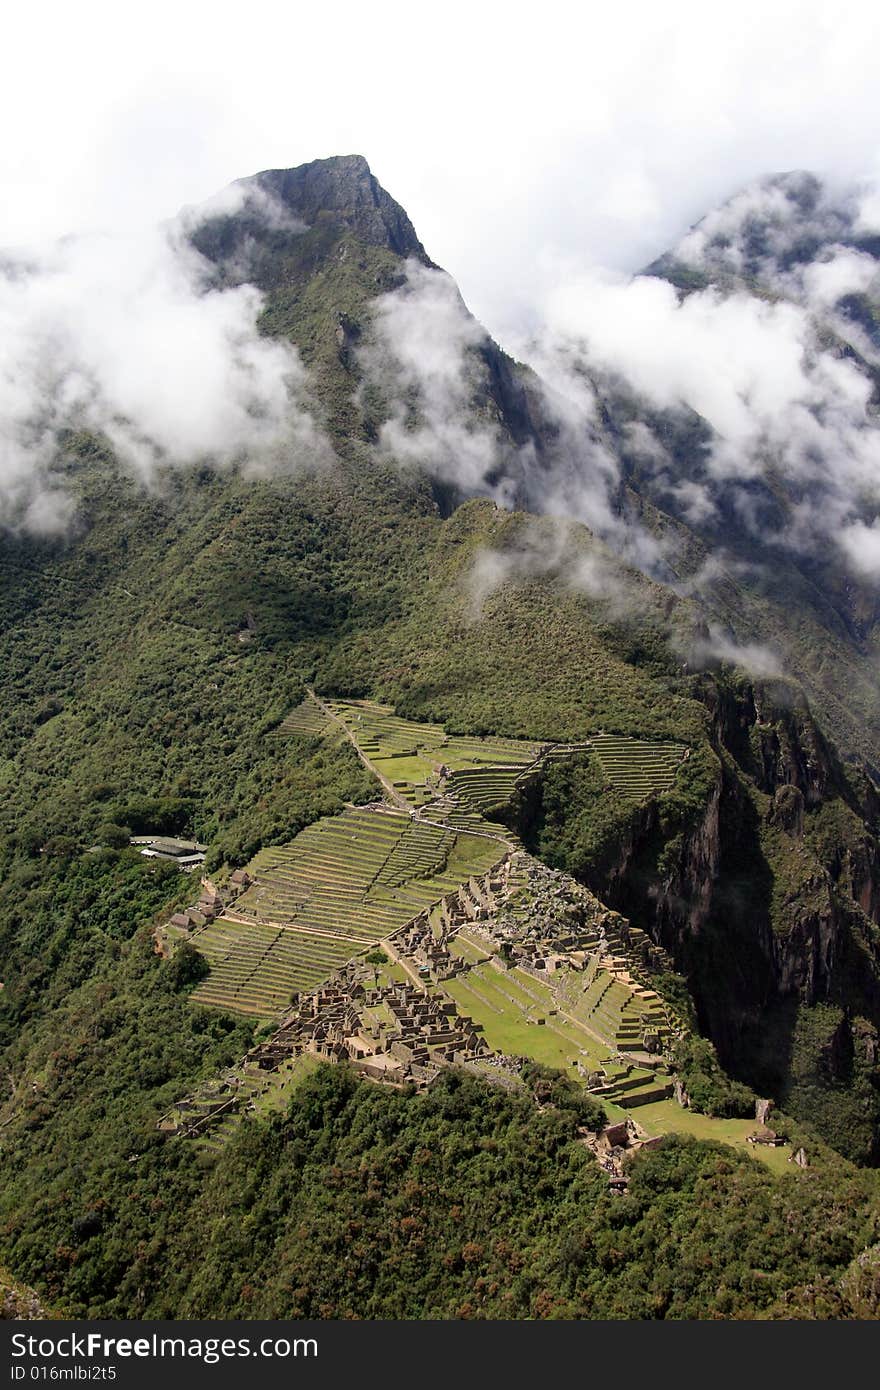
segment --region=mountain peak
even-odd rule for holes
[[[401,256],[415,256],[427,262],[427,256],[404,209],[389,195],[374,176],[366,159],[359,153],[316,160],[293,168],[266,170],[240,182],[245,186],[254,185],[277,200],[294,215],[310,226],[320,220],[337,220],[354,230],[362,240],[370,244],[386,246]]]
[[[841,188],[825,182],[808,170],[799,169],[772,173],[745,186],[693,225],[677,245],[650,265],[645,273],[664,276],[684,290],[700,288],[709,283],[749,282],[777,291],[783,278],[799,275],[804,267],[831,259],[844,248],[878,258],[880,239],[861,216],[868,190],[864,187]]]

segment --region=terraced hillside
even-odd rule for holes
[[[565,1069],[578,1062],[588,1069],[597,1069],[610,1058],[611,1050],[577,1022],[562,1015],[552,991],[548,986],[519,970],[504,970],[480,953],[479,946],[466,931],[459,934],[454,945],[455,953],[467,962],[470,968],[452,980],[444,982],[443,988],[468,1015],[480,1023],[488,1043],[500,1052],[530,1057],[545,1064]]]
[[[625,795],[641,800],[669,789],[687,750],[684,744],[670,742],[650,742],[601,732],[574,744],[539,743],[493,736],[482,738],[447,734],[439,724],[421,723],[396,716],[390,707],[367,701],[329,702],[328,709],[345,727],[369,762],[399,793],[417,807],[425,806],[441,790],[455,797],[462,807],[481,815],[507,803],[521,777],[531,769],[593,749],[609,783]],[[302,705],[287,720],[306,722],[310,728],[318,729],[324,713],[316,700],[311,717]]]
[[[457,889],[470,875],[484,873],[505,853],[498,836],[511,840],[509,832],[483,818],[509,801],[518,783],[545,760],[594,747],[608,780],[625,793],[641,798],[670,786],[685,750],[681,745],[644,743],[610,735],[597,735],[589,744],[552,746],[511,739],[449,736],[440,725],[398,718],[390,707],[367,701],[336,701],[325,706],[310,695],[273,731],[272,737],[323,736],[343,724],[369,763],[416,808],[428,807],[423,821],[387,806],[353,809],[311,825],[290,844],[261,851],[248,867],[253,883],[236,902],[235,913],[210,924],[198,934],[198,944],[212,971],[193,994],[196,1001],[262,1017],[284,1009],[294,992],[313,988],[343,962],[399,929],[425,908]],[[614,1047],[636,1046],[655,1020],[634,1005],[628,992],[610,987],[577,1016]]]
[[[390,707],[366,701],[329,703],[329,709],[343,724],[371,764],[414,806],[422,806],[433,797],[445,778],[449,782],[468,773],[474,782],[461,782],[463,798],[478,811],[507,800],[518,775],[542,756],[545,746],[527,741],[492,736],[487,738],[450,735],[438,724],[416,722],[398,717]],[[484,785],[486,794],[480,799],[464,795],[465,787]],[[489,791],[489,783],[495,778],[503,790],[500,797]]]
[[[505,853],[505,846],[489,836],[461,833],[412,819],[406,814],[382,808],[350,808],[338,816],[318,820],[288,845],[261,850],[248,867],[253,883],[236,901],[234,913],[218,919],[199,932],[193,940],[211,964],[211,973],[192,995],[197,1002],[262,1016],[277,1012],[289,1002],[292,991],[312,988],[346,960],[402,928],[416,914],[456,890],[470,875],[486,873]]]
[[[656,992],[644,987],[630,977],[626,971],[615,972],[596,964],[590,966],[583,976],[570,975],[565,980],[561,990],[570,1013],[597,1034],[606,1039],[617,1049],[628,1052],[638,1052],[646,1048],[646,1040],[655,1039],[653,1050],[669,1033],[669,1024],[664,1004]]]
[[[414,878],[425,878],[428,874],[442,874],[456,841],[455,832],[432,825],[413,821],[402,834],[377,875],[376,882],[394,888],[401,887]]]
[[[522,766],[505,767],[494,766],[482,768],[465,769],[452,772],[446,781],[446,790],[460,801],[481,814],[488,813],[507,804],[510,800],[518,783],[526,775]]]
[[[671,1095],[673,1080],[667,1068],[646,1056],[639,1059],[645,1033],[653,1030],[659,1038],[666,1028],[666,1016],[657,997],[633,983],[626,985],[604,970],[597,972],[581,1004],[582,976],[577,972],[561,972],[562,980],[553,975],[545,983],[520,968],[502,969],[497,959],[487,958],[478,938],[466,930],[459,932],[452,950],[468,965],[466,971],[441,986],[481,1027],[488,1043],[498,1051],[524,1056],[565,1070],[575,1067],[594,1093],[626,1110],[662,1100]]]
[[[294,736],[322,737],[331,729],[332,722],[318,703],[307,697],[291,712],[285,718],[268,736],[273,739],[282,739]]]
[[[195,943],[211,965],[211,973],[194,991],[193,998],[199,1003],[263,1017],[277,1013],[289,1003],[292,993],[312,988],[352,955],[352,945],[348,940],[257,924],[248,924],[221,918],[199,933]]]
[[[620,792],[639,800],[662,793],[671,787],[677,770],[687,751],[684,745],[673,743],[653,743],[607,734],[599,734],[592,737],[591,745],[597,756],[607,779]]]
[[[642,1107],[666,1100],[673,1094],[674,1082],[671,1073],[663,1069],[655,1070],[626,1063],[618,1064],[608,1063],[602,1069],[605,1080],[603,1085],[593,1088],[593,1093],[605,1101],[611,1101],[623,1111],[638,1110]]]

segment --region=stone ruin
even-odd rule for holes
[[[658,1147],[663,1141],[663,1136],[649,1137],[632,1118],[628,1117],[623,1121],[609,1124],[597,1134],[582,1127],[578,1132],[582,1142],[594,1155],[599,1166],[607,1175],[611,1190],[621,1193],[628,1187],[627,1161],[630,1156],[640,1150]]]
[[[429,994],[412,983],[370,986],[367,970],[352,962],[321,987],[301,997],[272,1036],[247,1053],[238,1072],[179,1102],[158,1124],[168,1134],[192,1137],[205,1133],[219,1121],[242,1110],[256,1108],[254,1085],[242,1086],[244,1077],[267,1076],[306,1052],[327,1061],[346,1062],[367,1079],[396,1087],[412,1085],[421,1090],[430,1085],[445,1066],[494,1060],[503,1069],[504,1061],[491,1052],[481,1034],[481,1026],[459,1013],[453,1000]]]
[[[361,1074],[388,1084],[424,1086],[434,1079],[443,1065],[466,1062],[489,1051],[476,1024],[458,1014],[454,1001],[431,995],[409,982],[369,987],[362,968],[350,965],[319,989],[301,998],[275,1035],[248,1055],[260,1068],[271,1070],[285,1057],[306,1051],[328,1060],[349,1061]]]
[[[667,952],[621,915],[605,907],[592,892],[565,873],[547,867],[524,852],[516,852],[505,865],[507,892],[494,916],[491,938],[499,945],[507,945],[510,957],[518,964],[548,973],[559,967],[584,969],[590,957],[601,956],[639,976],[675,968]]]
[[[430,1085],[445,1065],[477,1066],[483,1076],[505,1085],[515,1084],[524,1060],[492,1052],[481,1035],[481,1025],[458,1013],[456,1002],[424,987],[445,982],[472,966],[449,948],[462,928],[485,943],[485,949],[551,985],[555,972],[580,971],[586,980],[600,968],[643,995],[652,971],[672,967],[665,951],[567,875],[545,867],[523,851],[513,851],[482,877],[473,877],[432,908],[418,914],[393,936],[394,952],[414,981],[379,986],[365,965],[355,958],[321,986],[299,997],[271,1036],[251,1050],[243,1060],[240,1074],[182,1101],[158,1123],[171,1134],[200,1135],[239,1110],[256,1108],[255,1095],[269,1075],[304,1053],[348,1064],[368,1080],[397,1087]],[[189,931],[220,914],[247,885],[241,874],[221,893],[206,879],[197,908],[183,914]],[[601,1076],[586,1078],[597,1094],[609,1089]],[[658,1054],[664,1042],[659,1033],[654,1040]]]
[[[156,938],[157,949],[162,950],[168,945],[169,936],[179,937],[181,933],[191,934],[204,927],[224,913],[247,888],[251,881],[246,871],[235,871],[221,892],[209,878],[202,878],[199,898],[195,906],[183,909],[173,914],[169,920],[157,929]]]

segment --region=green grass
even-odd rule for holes
[[[471,964],[476,964],[486,959],[486,950],[466,939],[460,931],[450,944],[449,948],[452,955],[457,956]]]
[[[755,1119],[717,1119],[683,1108],[672,1098],[639,1107],[633,1111],[634,1118],[651,1135],[674,1133],[689,1135],[696,1138],[729,1144],[748,1153],[775,1172],[792,1174],[800,1171],[790,1160],[791,1146],[787,1144],[778,1148],[747,1144],[746,1139],[758,1127]]]
[[[381,775],[415,805],[425,798],[429,785],[436,790],[439,780],[437,769],[442,765],[450,770],[449,789],[478,813],[508,801],[521,771],[533,763],[541,752],[541,745],[530,741],[501,738],[448,735],[441,724],[402,719],[391,708],[368,701],[333,701],[329,706],[335,716],[342,721],[365,755]]]
[[[568,1011],[581,1022],[614,1045],[626,1050],[640,1051],[643,1047],[643,1036],[646,1031],[656,1031],[662,1038],[667,1027],[665,1010],[660,999],[643,998],[636,992],[637,988],[617,979],[601,968],[595,974],[587,990],[583,990],[584,976],[574,973],[564,976],[559,985]]]
[[[491,1048],[502,1052],[530,1057],[539,1062],[574,1072],[573,1063],[579,1060],[586,1066],[597,1066],[607,1054],[594,1040],[566,1020],[550,1015],[547,1007],[530,999],[491,964],[473,967],[466,974],[444,982],[443,987],[459,1005],[462,1011],[483,1025],[485,1039]],[[544,1017],[543,1026],[528,1020]]]
[[[398,931],[413,917],[459,887],[470,876],[487,872],[504,855],[504,847],[491,838],[464,834],[416,821],[400,811],[349,808],[338,816],[323,818],[305,829],[292,843],[260,851],[248,867],[254,882],[235,902],[232,916],[248,918],[244,923],[221,917],[196,935],[195,943],[208,960],[212,970],[193,993],[196,1002],[260,1017],[273,1016],[288,1004],[293,992],[313,989],[348,960],[373,943]]]
[[[674,741],[653,742],[600,732],[581,739],[577,744],[552,744],[493,736],[481,737],[448,734],[439,723],[400,718],[391,707],[371,701],[333,701],[329,706],[379,773],[415,805],[440,784],[437,769],[441,764],[450,771],[444,788],[463,805],[481,815],[509,802],[526,769],[592,748],[597,756],[604,776],[622,795],[640,800],[670,790],[687,747]],[[294,731],[301,726],[310,732],[326,726],[326,720],[316,703],[310,712],[306,702],[286,718],[280,730]]]
[[[460,876],[463,881],[470,876],[479,876],[486,873],[503,858],[506,849],[496,839],[482,836],[478,834],[464,833],[458,834],[447,864],[447,875],[453,877]]]
[[[247,925],[219,918],[196,936],[195,944],[211,965],[211,973],[196,987],[192,997],[195,1002],[260,1017],[269,1017],[286,1006],[293,991],[312,987],[346,959],[350,953],[349,945],[328,939],[309,938],[302,934],[256,924]]]
[[[291,1094],[301,1082],[321,1065],[321,1061],[317,1056],[307,1053],[301,1053],[286,1061],[274,1072],[267,1073],[264,1089],[255,1093],[254,1098],[256,1113],[261,1114],[274,1109],[284,1109],[290,1101]]]

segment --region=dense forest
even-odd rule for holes
[[[602,1317],[606,1318],[876,1316],[878,1199],[875,1178],[834,1160],[817,1171],[778,1176],[725,1146],[675,1138],[634,1160],[626,1196],[614,1195],[577,1132],[602,1120],[581,1092],[560,1080],[540,1111],[527,1090],[520,1096],[451,1072],[425,1095],[394,1094],[364,1083],[341,1068],[326,1066],[301,1083],[286,1114],[246,1121],[212,1169],[203,1169],[187,1144],[164,1142],[151,1125],[150,1105],[160,1105],[183,1055],[219,1066],[243,1040],[217,1020],[188,1014],[171,971],[134,954],[123,970],[135,995],[89,989],[63,1020],[70,1045],[48,1054],[44,1094],[28,1102],[26,1127],[7,1153],[14,1172],[3,1203],[4,1245],[17,1272],[76,1317]],[[66,1111],[48,1164],[44,1146],[55,1105]],[[165,1034],[145,1047],[146,1027]]]
[[[200,244],[228,276],[238,238],[257,238],[256,278],[266,296],[263,330],[293,338],[316,382],[334,459],[264,477],[236,467],[162,473],[151,492],[133,482],[98,435],[67,435],[57,468],[76,501],[76,525],[63,540],[4,533],[0,553],[0,1264],[63,1315],[105,1317],[602,1318],[877,1317],[880,1223],[880,803],[868,768],[842,756],[796,681],[689,667],[681,653],[705,620],[694,598],[632,570],[587,529],[460,495],[421,470],[392,467],[373,450],[382,401],[357,397],[357,344],[376,294],[400,282],[401,254],[376,213],[407,231],[378,196],[344,215],[348,162],[342,183],[310,232],[290,239],[220,219]],[[665,948],[675,968],[661,984],[692,1032],[674,1059],[696,1110],[720,1116],[752,1114],[756,1094],[773,1098],[813,1157],[810,1167],[777,1174],[733,1147],[673,1136],[631,1159],[627,1193],[614,1193],[583,1140],[605,1120],[594,1100],[558,1075],[537,1102],[528,1074],[507,1089],[451,1069],[426,1093],[387,1091],[327,1065],[300,1081],[282,1112],[246,1118],[216,1157],[158,1130],[157,1119],[184,1094],[227,1069],[255,1041],[254,1021],[192,1004],[188,996],[204,963],[194,950],[159,956],[151,931],[198,887],[172,865],[142,858],[127,841],[147,831],[192,836],[208,845],[206,869],[221,876],[324,816],[377,797],[377,786],[346,739],[268,738],[310,685],[330,696],[376,699],[454,732],[577,743],[593,731],[679,742],[688,753],[671,788],[638,804],[611,789],[591,755],[551,764],[509,808],[510,827],[544,863],[567,871]],[[492,344],[483,347],[489,382],[473,409],[518,437],[530,424],[528,390]],[[604,575],[602,590],[570,579],[589,570]],[[486,556],[502,578],[480,586]],[[516,563],[538,553],[558,556],[553,564]]]

